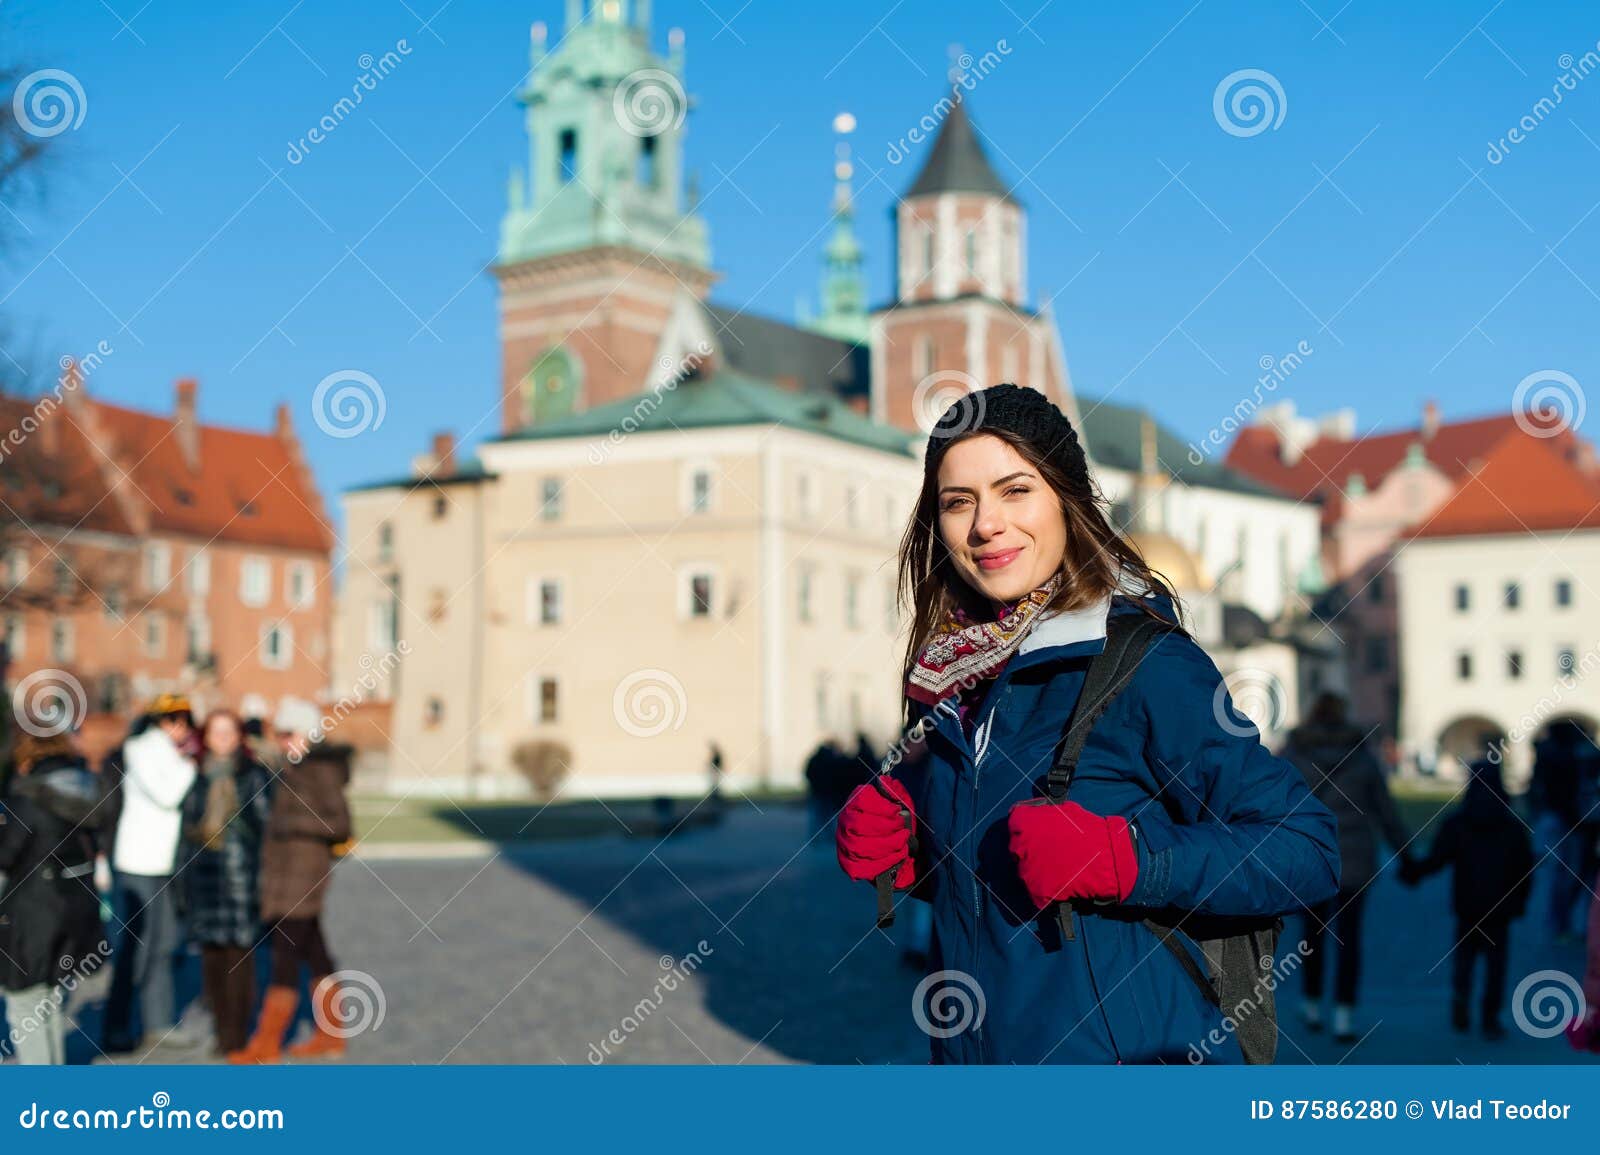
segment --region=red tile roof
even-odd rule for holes
[[[315,485],[300,462],[298,445],[285,419],[283,432],[255,432],[200,424],[195,467],[186,459],[178,420],[109,404],[78,394],[42,418],[47,425],[13,448],[3,440],[5,431],[17,428],[36,403],[12,398],[0,399],[0,447],[8,451],[0,463],[0,497],[22,518],[33,523],[135,535],[152,531],[205,539],[319,552],[331,550],[332,538]]]
[[[1600,528],[1600,480],[1574,466],[1551,441],[1519,431],[1498,443],[1478,471],[1465,478],[1457,491],[1408,537],[1425,538]]]

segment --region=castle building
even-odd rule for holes
[[[392,790],[503,792],[556,751],[570,769],[559,790],[570,795],[689,793],[704,789],[710,744],[721,748],[730,789],[798,786],[806,757],[824,736],[887,744],[898,729],[904,620],[895,601],[895,553],[918,488],[925,435],[944,407],[972,389],[1007,379],[1039,389],[1079,424],[1100,483],[1127,526],[1181,576],[1220,652],[1286,654],[1272,730],[1293,723],[1300,679],[1321,669],[1283,629],[1317,579],[1318,511],[1215,462],[1189,463],[1184,445],[1140,406],[1077,397],[1052,314],[1028,304],[1025,210],[989,161],[959,84],[940,105],[941,129],[895,211],[892,297],[870,307],[845,139],[838,143],[817,314],[795,324],[708,299],[716,281],[708,224],[685,189],[685,42],[674,30],[664,57],[651,50],[648,8],[626,0],[572,1],[558,49],[535,24],[527,106],[528,161],[512,173],[497,265],[502,361],[500,433],[465,459],[443,435],[405,474],[344,495],[349,551],[337,630],[335,687],[377,668],[390,748],[370,758],[372,776]]]

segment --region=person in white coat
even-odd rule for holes
[[[157,1045],[173,1027],[175,1004],[173,957],[179,943],[179,921],[173,884],[180,838],[181,805],[196,776],[196,738],[189,701],[181,695],[163,694],[150,706],[147,728],[124,743],[122,750],[121,810],[111,859],[115,877],[117,926],[123,931],[115,957],[112,997],[106,1015],[107,1050],[132,1048],[130,1027],[131,996],[137,992],[145,1044]]]

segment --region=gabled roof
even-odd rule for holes
[[[1600,481],[1576,467],[1548,440],[1520,431],[1503,439],[1489,454],[1479,469],[1464,478],[1456,492],[1410,535],[1414,539],[1600,528]]]
[[[995,172],[988,159],[966,110],[961,88],[955,88],[948,99],[954,102],[942,125],[926,161],[903,199],[949,192],[969,192],[995,196],[1008,201],[1015,201],[1010,189]]]
[[[663,432],[723,426],[782,425],[901,455],[911,456],[912,436],[861,415],[834,396],[788,389],[723,367],[706,376],[690,378],[670,388],[647,390],[631,397],[532,426],[498,440],[506,442],[560,438],[606,437],[614,431]]]
[[[0,467],[0,493],[13,515],[31,524],[132,535],[148,531],[198,538],[321,552],[332,548],[332,533],[321,515],[322,504],[297,456],[291,435],[199,425],[196,468],[190,468],[175,419],[112,405],[79,394],[66,403],[40,403],[18,398],[0,399],[0,416],[9,428],[19,428],[25,416],[42,411],[45,424],[8,453]]]
[[[704,308],[712,323],[716,342],[728,367],[747,376],[775,382],[791,377],[801,389],[833,392],[841,396],[867,396],[869,375],[869,350],[864,346],[746,311],[708,303]]]
[[[1079,400],[1083,438],[1091,460],[1100,465],[1135,473],[1141,469],[1142,424],[1146,410],[1081,396]],[[1192,462],[1187,445],[1169,429],[1156,422],[1156,450],[1159,465],[1165,472],[1184,484],[1282,500],[1286,495],[1207,457],[1198,466]]]

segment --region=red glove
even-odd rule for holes
[[[1036,905],[1041,909],[1053,902],[1077,898],[1108,901],[1124,901],[1133,890],[1137,874],[1137,855],[1126,819],[1119,817],[1101,817],[1068,800],[1061,803],[1018,803],[1009,813],[1010,849],[1017,862],[1019,876]]]
[[[836,828],[836,842],[840,866],[849,877],[858,881],[872,881],[898,864],[894,884],[897,889],[907,889],[914,883],[915,869],[909,846],[915,810],[904,784],[884,776],[880,781],[900,802],[892,801],[871,783],[857,787],[840,813]],[[910,825],[900,812],[902,808],[913,815]]]

